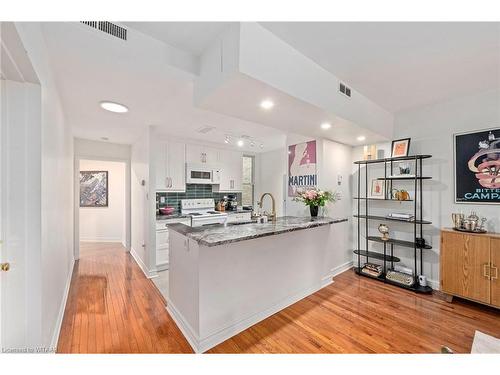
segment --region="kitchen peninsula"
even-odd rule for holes
[[[280,217],[275,222],[220,225],[193,228],[182,224],[170,225],[170,258],[168,311],[196,352],[204,352],[245,329],[324,287],[332,283],[330,260],[333,252],[346,249],[336,249],[332,225],[348,220],[344,218],[320,217],[316,218]]]

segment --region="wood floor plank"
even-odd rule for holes
[[[351,270],[334,278],[334,283],[262,321],[211,349],[208,353],[437,353],[444,344],[458,353],[470,352],[475,330],[500,338],[500,311],[456,298],[451,304],[436,295],[421,295],[355,275]],[[150,280],[146,278],[135,262],[120,244],[98,243],[81,245],[81,259],[75,264],[57,351],[61,353],[192,353],[191,348],[165,309],[166,301]]]

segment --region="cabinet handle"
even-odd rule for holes
[[[487,272],[487,270],[489,267],[489,263],[485,263],[484,265],[483,263],[483,276],[489,280],[491,279],[491,275]]]
[[[498,269],[493,263],[490,267],[490,268],[495,270],[495,276],[492,276],[490,275],[491,280],[495,280],[498,279]]]

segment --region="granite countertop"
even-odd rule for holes
[[[181,224],[173,224],[168,228],[196,241],[201,245],[210,247],[225,244],[279,234],[293,231],[300,230],[338,223],[347,221],[347,218],[341,218],[319,217],[315,218],[307,217],[294,217],[289,216],[277,218],[276,222],[271,222],[260,224],[254,222],[241,224],[237,224],[217,225],[201,227],[191,227]]]

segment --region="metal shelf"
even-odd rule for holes
[[[430,158],[433,156],[431,155],[413,155],[409,156],[402,157],[386,158],[369,160],[355,161],[354,164],[373,164],[380,163],[395,162],[411,160],[420,160]]]
[[[413,223],[420,224],[432,224],[432,222],[423,220],[409,220],[405,219],[389,218],[384,216],[370,215],[359,215],[355,214],[354,217],[358,217],[363,219],[374,220],[385,220],[401,222],[415,224]]]
[[[424,176],[416,176],[418,177],[412,176],[413,177],[407,176],[389,176],[387,177],[381,177],[376,179],[379,180],[409,180],[414,181],[415,179],[420,180],[425,180],[432,179],[432,177]]]
[[[377,277],[369,275],[369,274],[362,273],[360,269],[358,267],[354,267],[354,272],[358,275],[382,282],[409,290],[419,293],[432,293],[432,288],[428,286],[422,286],[418,284],[414,284],[413,286],[406,286],[406,285],[395,282],[386,278],[384,273]]]
[[[381,253],[371,251],[361,250],[354,250],[353,253],[362,255],[363,256],[368,256],[366,257],[382,260],[386,259],[385,260],[389,262],[400,262],[400,259],[396,257],[388,255],[385,255]]]
[[[401,200],[389,198],[383,198],[365,197],[353,197],[353,199],[358,200],[366,200],[381,201],[385,201],[404,202],[409,202],[413,201],[413,199]]]
[[[420,249],[431,249],[433,248],[429,245],[425,245],[424,247],[419,246],[418,244],[416,245],[415,242],[411,241],[407,241],[394,239],[390,239],[386,241],[382,240],[380,237],[374,236],[367,236],[368,240],[370,241],[382,243],[388,243],[393,244],[399,246],[407,247],[411,248],[415,248],[415,246]]]

